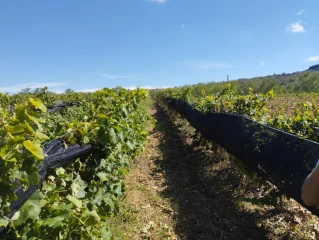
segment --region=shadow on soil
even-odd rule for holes
[[[154,130],[160,133],[160,149],[163,155],[161,159],[155,159],[156,163],[163,174],[164,182],[167,186],[162,193],[163,197],[168,198],[174,211],[174,217],[176,224],[175,231],[180,239],[194,240],[199,239],[267,239],[267,230],[257,226],[257,220],[262,218],[261,214],[244,212],[237,210],[233,194],[238,185],[237,183],[242,180],[236,178],[228,164],[221,164],[221,157],[204,150],[187,143],[184,135],[159,107],[158,108],[153,117],[157,120],[156,126]],[[218,164],[218,169],[212,170]]]

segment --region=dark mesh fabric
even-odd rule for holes
[[[10,204],[11,213],[6,216],[11,218],[22,206],[40,186],[44,179],[47,171],[47,169],[61,167],[65,165],[69,164],[73,162],[78,158],[84,155],[89,153],[92,149],[92,145],[86,146],[81,146],[77,144],[64,148],[64,144],[62,139],[58,138],[48,143],[44,147],[44,151],[46,156],[43,162],[43,165],[39,166],[39,170],[40,180],[38,185],[30,186],[27,190],[23,191],[21,187],[16,188],[13,192],[17,195],[18,199]],[[5,228],[1,227],[0,232]]]
[[[80,102],[76,102],[66,103],[58,102],[56,106],[48,105],[46,106],[49,113],[53,113],[58,111],[62,111],[65,107],[76,106],[80,105]]]
[[[11,219],[12,217],[22,206],[40,186],[44,179],[48,168],[57,168],[71,163],[81,156],[88,153],[92,150],[92,146],[81,146],[77,144],[76,145],[68,146],[68,148],[64,148],[64,144],[62,139],[58,138],[48,143],[44,147],[44,151],[46,155],[42,166],[39,166],[39,170],[40,180],[38,185],[30,186],[27,190],[23,191],[21,187],[16,188],[14,191],[18,198],[18,200],[10,203],[11,212],[6,216]],[[66,107],[75,106],[79,106],[81,102],[76,102],[66,103],[58,102],[56,106],[46,105],[47,109],[49,113],[52,113],[63,110]],[[7,236],[4,230],[4,227],[0,227],[0,235],[1,239],[14,239],[14,236]],[[9,111],[12,112],[14,111],[14,106],[9,104]]]
[[[319,144],[308,140],[302,139],[294,135],[272,128],[261,124],[243,116],[224,113],[213,113],[206,115],[200,112],[187,103],[176,99],[167,99],[169,105],[187,119],[190,124],[200,132],[205,137],[218,144],[259,174],[263,178],[269,181],[275,185],[284,193],[304,206],[314,214],[319,216],[319,211],[314,207],[309,207],[305,206],[301,198],[301,187],[304,181],[316,165],[319,154]]]

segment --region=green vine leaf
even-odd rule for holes
[[[82,201],[74,196],[70,195],[67,195],[66,198],[68,200],[73,204],[74,204],[74,206],[78,208],[82,208]]]
[[[47,110],[46,106],[42,103],[40,99],[36,99],[30,98],[29,100],[32,105],[43,112],[47,112]]]
[[[71,186],[72,194],[73,195],[77,197],[78,198],[84,198],[86,194],[85,188],[87,188],[87,184],[81,179],[79,175],[78,175],[76,179],[74,181]]]
[[[43,160],[44,158],[44,153],[42,148],[40,144],[40,143],[33,141],[27,140],[23,142],[24,147],[31,153],[32,153],[33,156],[39,160]]]

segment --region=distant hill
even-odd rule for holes
[[[319,64],[315,64],[317,65],[310,66],[308,70],[310,70],[319,71]]]
[[[247,78],[243,78],[229,81],[217,82],[199,83],[191,86],[194,95],[201,95],[203,90],[208,94],[215,94],[219,92],[224,88],[225,84],[230,83],[235,94],[248,94],[248,88],[252,88],[254,92],[259,93],[265,93],[272,89],[278,94],[283,93],[319,92],[319,64],[315,64],[317,65],[310,66],[307,70],[290,73],[275,74],[261,77]]]
[[[258,80],[262,79],[273,78],[277,80],[277,81],[281,83],[281,82],[288,81],[295,77],[299,77],[303,75],[308,72],[312,72],[315,71],[315,72],[319,71],[319,64],[315,64],[317,65],[310,66],[307,70],[303,71],[299,71],[291,73],[287,73],[277,74],[265,76],[260,77],[248,78],[241,78],[236,80],[239,81],[239,82],[249,80]]]

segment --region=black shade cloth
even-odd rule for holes
[[[272,183],[288,196],[294,199],[309,210],[315,215],[319,216],[319,211],[314,207],[307,207],[303,202],[301,198],[301,188],[304,181],[316,165],[319,154],[319,144],[279,130],[263,125],[244,116],[224,113],[216,113],[204,114],[195,109],[189,103],[167,97],[167,103],[184,117],[195,128],[206,138],[218,144],[226,150],[259,174],[263,178]]]
[[[45,178],[47,169],[53,168],[57,168],[71,163],[81,156],[90,152],[94,148],[90,145],[86,146],[81,146],[77,144],[64,148],[64,144],[63,139],[59,138],[47,143],[44,147],[44,152],[46,156],[43,162],[43,165],[39,166],[39,172],[40,177],[39,184],[30,186],[27,190],[23,191],[21,186],[17,187],[14,192],[18,198],[18,200],[11,202],[10,205],[11,212],[7,216],[10,220],[13,216],[31,196],[40,186]],[[65,107],[74,106],[79,106],[81,102],[74,102],[66,103],[58,102],[56,106],[46,105],[47,109],[49,113],[52,113],[63,110]],[[4,227],[0,227],[0,237],[5,237]],[[9,105],[8,109],[11,113],[15,110],[13,105]]]
[[[49,113],[53,113],[58,111],[62,111],[65,107],[75,106],[79,106],[80,104],[80,102],[74,102],[66,103],[58,102],[56,106],[48,105],[46,105],[47,109]]]
[[[39,166],[39,172],[40,177],[39,184],[31,186],[26,190],[24,192],[20,186],[13,191],[18,196],[18,200],[11,202],[10,205],[11,212],[6,216],[11,219],[13,216],[31,196],[34,192],[38,189],[45,178],[47,170],[51,168],[57,168],[69,164],[73,162],[78,158],[86,154],[90,153],[93,147],[91,145],[85,146],[81,146],[77,144],[65,148],[63,140],[60,138],[58,138],[52,141],[51,141],[44,146],[44,151],[46,156],[43,162],[43,165]],[[0,227],[0,233],[4,228],[5,227]]]

